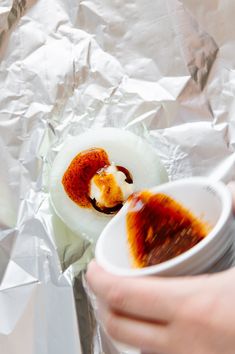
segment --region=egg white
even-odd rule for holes
[[[90,130],[78,136],[71,138],[66,141],[54,161],[52,166],[50,178],[50,197],[53,208],[57,214],[69,228],[76,233],[93,241],[96,241],[105,226],[111,219],[113,215],[107,215],[100,213],[92,208],[81,208],[69,198],[65,191],[62,183],[62,179],[64,174],[74,157],[82,151],[92,148],[101,148],[105,150],[108,155],[110,163],[112,162],[117,165],[127,168],[133,177],[134,191],[149,188],[165,182],[168,180],[166,171],[153,148],[141,138],[130,132],[121,129],[113,128],[101,128],[103,129]]]

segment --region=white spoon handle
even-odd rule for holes
[[[231,155],[226,159],[211,172],[209,176],[213,181],[220,181],[225,183],[226,184],[233,179],[235,179],[235,153],[234,153]]]

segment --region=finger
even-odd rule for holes
[[[88,268],[87,279],[90,286],[98,298],[99,298],[108,305],[107,306],[120,313],[126,314],[129,316],[141,318],[145,320],[152,320],[166,323],[171,321],[174,317],[175,312],[182,303],[186,295],[195,295],[195,288],[199,281],[199,277],[194,279],[193,281],[185,279],[167,279],[152,277],[138,278],[128,278],[115,276],[106,272],[93,261]]]
[[[141,351],[141,354],[164,354],[159,352],[153,351]]]
[[[165,353],[169,346],[170,340],[168,331],[165,326],[162,326],[154,323],[150,323],[143,321],[139,321],[132,318],[124,317],[118,314],[107,309],[103,309],[100,314],[100,318],[103,324],[105,329],[110,336],[115,340],[139,349],[146,352],[157,353]]]
[[[235,182],[231,181],[230,183],[229,181],[228,187],[232,195],[233,207],[233,212],[235,215]]]
[[[162,353],[161,353],[154,351],[155,352],[151,351],[142,351],[141,354],[164,354]]]

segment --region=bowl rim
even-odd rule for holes
[[[123,276],[132,276],[159,275],[181,265],[202,252],[204,250],[217,238],[223,236],[222,231],[232,212],[232,196],[225,184],[219,181],[215,181],[211,178],[199,177],[191,177],[165,183],[149,189],[151,191],[155,193],[161,192],[167,194],[167,188],[182,187],[186,185],[195,185],[207,187],[213,190],[219,198],[221,203],[221,213],[218,220],[213,228],[206,237],[193,247],[178,256],[159,264],[142,268],[121,268],[111,264],[106,259],[103,252],[103,243],[112,225],[118,222],[118,218],[122,218],[128,207],[128,201],[118,214],[106,225],[97,242],[95,252],[95,256],[98,263],[107,271],[113,274]]]

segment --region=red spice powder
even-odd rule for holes
[[[110,164],[109,159],[107,154],[104,149],[98,148],[93,148],[84,151],[78,154],[72,161],[63,176],[62,183],[67,194],[71,199],[81,207],[87,208],[91,207],[91,203],[89,199],[90,183],[92,178],[98,170]]]
[[[161,194],[153,194],[149,192],[143,192],[133,196],[131,202],[130,208],[127,214],[127,231],[130,248],[134,261],[134,265],[138,267],[143,267],[158,264],[177,256],[190,249],[204,238],[209,231],[208,226],[195,217],[193,214],[167,195]]]

